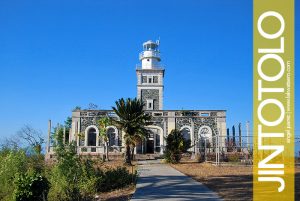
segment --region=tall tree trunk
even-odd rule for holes
[[[127,165],[131,165],[131,158],[130,145],[126,145],[125,158],[124,163]]]
[[[109,160],[108,150],[109,152],[108,148],[109,150],[108,143],[106,140],[105,144],[106,148],[105,152],[106,151],[105,155],[106,153],[106,161],[110,161]]]
[[[134,154],[135,146],[132,146],[131,153],[131,158],[133,161],[134,157]]]

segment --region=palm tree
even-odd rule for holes
[[[109,122],[111,122],[109,118],[107,117],[101,117],[103,118],[99,119],[98,124],[99,122],[99,133],[100,137],[102,137],[105,143],[105,157],[107,161],[109,161],[108,150],[108,141],[107,126],[108,126],[112,123]]]
[[[132,99],[129,98],[125,100],[122,98],[115,102],[116,107],[112,107],[113,111],[118,115],[119,119],[112,119],[113,124],[120,129],[125,133],[124,137],[126,149],[125,158],[125,164],[131,165],[131,154],[130,150],[134,150],[137,142],[142,140],[146,138],[149,134],[150,130],[145,127],[152,124],[150,121],[152,117],[148,114],[145,114],[143,109],[144,105],[141,100],[136,98]]]

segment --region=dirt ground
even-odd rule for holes
[[[203,163],[183,162],[185,163],[170,165],[186,175],[190,176],[196,180],[201,182],[219,194],[220,197],[227,201],[236,201],[241,200],[245,201],[252,200],[252,167],[248,166],[225,166],[217,167],[207,163]],[[296,200],[300,200],[300,167],[296,168],[295,189],[295,196]]]
[[[126,188],[120,189],[113,191],[105,193],[101,193],[99,196],[99,200],[104,201],[126,201],[130,200],[132,196],[135,191],[135,185],[133,185]]]
[[[252,200],[252,166],[238,166],[234,165],[230,166],[225,166],[217,167],[209,163],[199,163],[184,161],[183,163],[171,165],[173,167],[183,173],[194,178],[196,180],[201,182],[219,194],[226,201],[237,201],[241,200],[245,201]],[[133,185],[126,188],[113,191],[112,192],[102,193],[99,196],[99,200],[112,201],[121,201],[130,200],[130,199],[135,191],[135,186]],[[300,166],[295,171],[295,200],[300,201]],[[116,160],[97,164],[105,168],[114,168],[118,166],[123,166],[123,160]],[[134,167],[124,166],[131,172],[136,170],[136,165],[133,161]]]
[[[134,161],[132,161],[132,166],[124,166],[124,164],[123,160],[109,160],[111,161],[101,162],[96,162],[96,164],[95,165],[102,168],[106,169],[120,167],[118,166],[122,167],[126,167],[127,170],[131,173],[135,171],[136,169],[136,162]]]
[[[98,195],[98,200],[105,201],[129,201],[135,191],[135,185],[132,185],[125,188],[119,189],[109,192],[105,192]],[[132,162],[133,166],[124,166],[123,161],[124,160],[110,160],[112,161],[104,162],[99,162],[95,165],[102,167],[101,168],[107,169],[111,168],[115,168],[119,166],[124,167],[128,168],[127,169],[130,173],[135,172],[137,166],[135,161]]]
[[[300,201],[300,167],[297,167],[295,171],[295,199],[296,201]]]

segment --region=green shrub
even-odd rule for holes
[[[181,154],[187,151],[187,150],[190,146],[190,140],[185,140],[182,133],[178,130],[175,129],[171,131],[171,133],[167,136],[166,141],[166,150],[164,156],[166,162],[171,163],[179,163],[179,160],[180,162],[182,156]]]
[[[28,172],[24,174],[18,174],[15,178],[15,182],[14,182],[16,187],[14,191],[14,200],[19,201],[42,201],[47,199],[47,195],[50,187],[47,179],[38,173],[32,172]]]
[[[16,174],[21,174],[26,172],[27,170],[27,161],[26,157],[25,152],[24,150],[13,150],[7,151],[6,149],[6,154],[2,154],[0,157],[0,162],[1,160],[0,167],[0,200],[4,201],[13,199],[13,192],[15,188],[14,179]]]
[[[118,167],[114,169],[110,169],[104,172],[102,172],[100,171],[97,176],[98,178],[97,184],[97,188],[98,192],[104,192],[125,187],[131,184],[135,181],[136,176],[136,172],[135,174],[128,173],[130,172],[124,167]]]

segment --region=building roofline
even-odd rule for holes
[[[166,112],[170,111],[171,112],[178,111],[182,111],[197,112],[213,111],[220,111],[224,112],[224,111],[226,112],[227,110],[222,110],[224,109],[220,110],[211,109],[203,110],[204,109],[199,110],[191,109],[192,110],[188,109],[176,109],[178,110],[172,109],[174,110],[145,110],[145,112]],[[86,112],[101,111],[113,112],[113,110],[107,109],[91,110],[86,109],[84,110],[76,110],[72,112],[82,112],[82,111]]]

